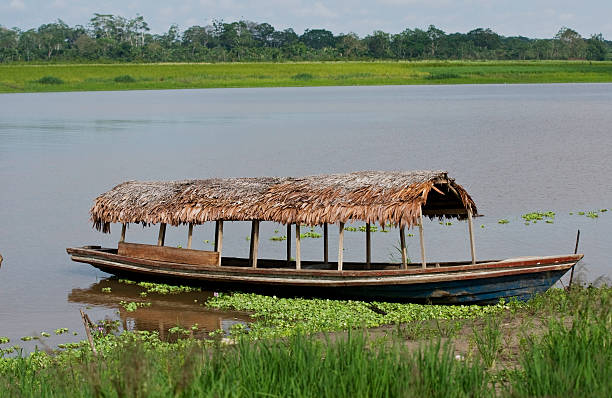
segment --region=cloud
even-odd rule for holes
[[[9,3],[9,8],[11,8],[17,10],[22,10],[26,8],[26,6],[23,0],[12,0],[10,4]]]
[[[67,5],[66,1],[64,0],[55,0],[51,5],[52,8],[65,8]]]
[[[409,6],[407,5],[413,6],[415,5],[433,7],[447,6],[454,3],[452,0],[377,0],[377,3],[393,6]]]
[[[320,2],[315,2],[312,6],[296,9],[295,13],[300,16],[310,16],[326,18],[333,18],[337,16],[337,14]]]

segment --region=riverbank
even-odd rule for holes
[[[612,82],[612,61],[488,61],[480,62],[446,61],[440,62],[422,61],[418,62],[316,62],[294,63],[230,63],[208,64],[181,63],[147,64],[18,64],[0,65],[0,93],[35,92],[96,91],[245,87],[341,86],[376,85],[495,84],[536,83],[597,83]]]
[[[195,339],[187,334],[174,342],[162,341],[157,333],[141,332],[115,334],[111,324],[93,330],[97,355],[93,354],[87,342],[78,343],[64,350],[53,352],[38,351],[28,356],[0,359],[0,388],[9,396],[261,396],[536,396],[605,396],[612,386],[612,288],[574,288],[569,291],[554,289],[525,303],[502,303],[473,317],[434,317],[426,322],[419,318],[420,311],[409,321],[398,320],[382,327],[373,328],[346,326],[344,331],[333,333],[296,333],[284,338],[260,338],[246,329],[236,330],[228,336],[213,334],[205,339]],[[211,306],[223,303],[237,309],[244,298],[234,299],[230,295],[216,297]],[[255,300],[249,300],[272,319],[280,312]],[[314,315],[311,311],[303,314],[305,318]]]

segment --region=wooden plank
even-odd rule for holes
[[[301,237],[300,224],[296,223],[295,228],[296,240],[295,244],[295,248],[296,256],[295,254],[296,262],[296,269],[301,269]]]
[[[419,213],[419,230],[420,244],[421,252],[422,268],[426,268],[426,257],[424,241],[423,224],[423,220],[422,207]]]
[[[291,261],[291,245],[292,239],[291,234],[292,236],[291,229],[291,224],[287,224],[286,229],[287,229],[286,234],[286,242],[287,246],[286,251],[287,251],[286,256],[286,260],[288,265]]]
[[[255,268],[257,267],[258,241],[259,239],[259,221],[257,220],[252,221],[251,233],[250,258],[252,267]]]
[[[474,238],[473,223],[472,213],[471,209],[469,210],[468,211],[468,225],[470,240],[470,245],[472,264],[476,264],[475,242]]]
[[[121,237],[119,242],[125,242],[126,230],[126,223],[124,223],[122,224]]]
[[[328,258],[328,224],[326,223],[324,223],[323,228],[324,248],[324,264],[328,264],[329,263]]]
[[[120,242],[118,248],[118,255],[128,257],[159,261],[164,261],[184,264],[199,265],[217,265],[218,261],[219,253],[210,251],[205,251],[159,246],[130,243]]]
[[[215,238],[214,251],[218,253],[219,255],[218,264],[216,265],[220,266],[221,264],[222,255],[223,239],[223,220],[217,220],[215,224]]]
[[[158,246],[164,246],[165,238],[166,227],[166,223],[161,223],[160,226],[158,237]]]
[[[371,267],[371,230],[370,223],[366,223],[366,269],[370,269]]]
[[[407,266],[407,251],[406,244],[405,231],[405,227],[401,225],[400,230],[400,241],[401,251],[402,263],[401,268],[406,270]]]
[[[343,249],[344,227],[344,223],[340,222],[339,224],[339,228],[338,249],[338,260],[337,267],[338,271],[342,271],[343,265]]]
[[[192,245],[193,225],[193,223],[189,223],[188,229],[188,233],[187,248],[190,249],[191,249]]]

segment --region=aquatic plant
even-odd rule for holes
[[[498,224],[508,224],[509,222],[509,220],[507,219],[500,219],[499,221],[498,219]]]
[[[305,233],[301,233],[300,236],[301,239],[306,239],[311,238],[315,239],[323,237],[322,236],[322,234],[315,232],[312,228],[311,230]]]
[[[118,282],[126,284],[135,284],[146,289],[145,295],[140,295],[145,297],[147,293],[155,293],[163,295],[184,293],[191,292],[201,292],[202,289],[197,287],[179,285],[179,286],[160,283],[146,282],[136,282],[124,279],[119,279]]]
[[[539,221],[545,220],[546,223],[553,223],[555,216],[555,212],[551,211],[544,212],[534,212],[523,214],[521,217],[525,220],[525,224],[528,225],[531,223],[535,223]]]
[[[111,293],[111,287],[105,287],[101,288],[101,291],[104,293]]]
[[[249,331],[244,331],[250,338],[281,337],[304,333],[310,333],[356,329],[363,327],[375,327],[387,324],[420,320],[444,319],[449,320],[474,318],[489,313],[499,312],[505,309],[505,305],[481,306],[474,305],[470,306],[425,305],[405,303],[367,302],[347,300],[284,298],[246,293],[221,294],[211,298],[205,303],[210,308],[251,312],[254,322],[249,325]]]
[[[185,329],[178,325],[176,326],[171,328],[167,331],[171,334],[175,334],[190,335],[191,333],[190,331]]]
[[[133,312],[137,310],[139,308],[145,307],[149,307],[153,304],[149,302],[127,302],[122,300],[118,303],[128,312]]]
[[[6,344],[10,342],[10,339],[9,338],[4,336],[0,336],[0,344]]]

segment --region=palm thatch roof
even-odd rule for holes
[[[110,223],[138,223],[147,224],[164,223],[175,225],[188,223],[201,224],[208,221],[224,220],[237,221],[259,220],[310,225],[353,221],[410,226],[417,224],[421,206],[425,216],[466,218],[468,208],[473,214],[477,213],[475,204],[465,189],[457,184],[443,171],[364,171],[342,174],[317,175],[295,178],[287,177],[234,178],[156,182],[127,181],[96,198],[90,212],[95,228],[110,232]]]

